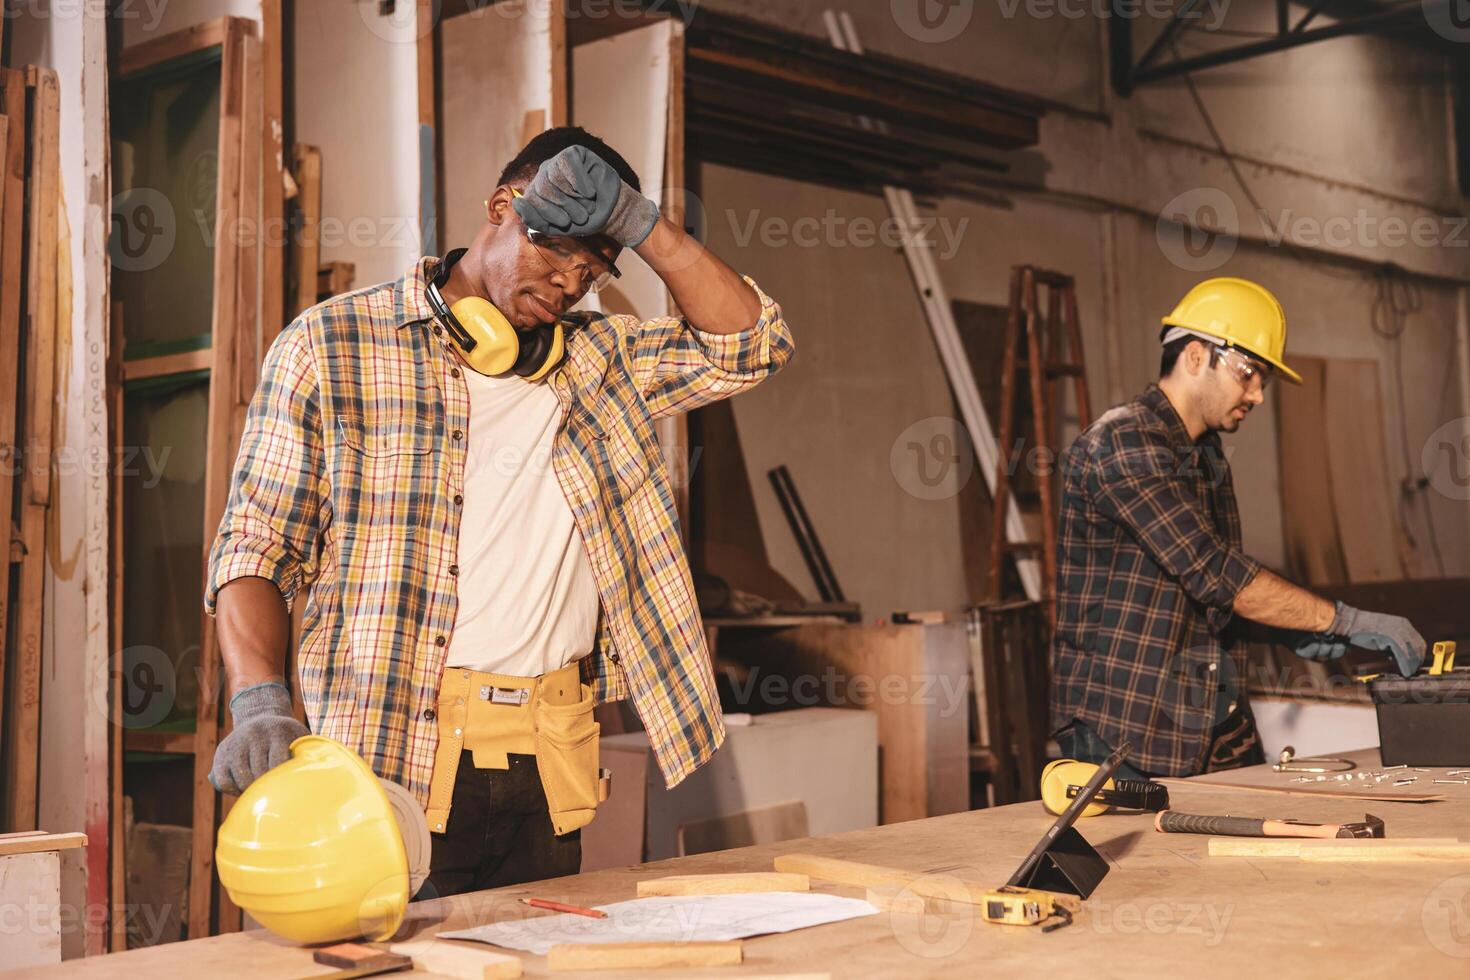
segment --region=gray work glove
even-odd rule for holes
[[[525,225],[533,231],[554,236],[577,236],[604,235],[627,247],[636,247],[647,238],[660,215],[657,205],[624,182],[613,168],[588,148],[579,145],[569,147],[543,163],[522,196],[511,203]]]
[[[1345,639],[1325,633],[1303,632],[1295,632],[1291,645],[1295,654],[1307,660],[1320,661],[1335,661],[1341,659],[1349,649],[1349,644]]]
[[[1362,610],[1338,602],[1333,622],[1326,632],[1330,636],[1344,639],[1354,647],[1392,653],[1399,671],[1405,677],[1414,676],[1425,658],[1426,644],[1423,638],[1407,619],[1399,616]]]
[[[296,738],[309,734],[309,730],[293,716],[290,695],[285,686],[277,682],[265,682],[241,690],[229,701],[234,725],[229,735],[217,746],[209,779],[212,785],[221,792],[239,794],[261,775],[290,758],[289,747]]]

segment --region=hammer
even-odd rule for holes
[[[1158,814],[1154,825],[1159,832],[1254,837],[1320,838],[1385,838],[1384,820],[1367,813],[1363,821],[1333,825],[1305,823],[1300,821],[1227,816],[1194,815],[1167,810]]]

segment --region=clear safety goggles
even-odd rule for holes
[[[1275,375],[1274,368],[1234,348],[1213,345],[1211,349],[1212,353],[1212,363],[1223,363],[1238,383],[1248,391],[1258,382],[1262,391],[1268,388]]]

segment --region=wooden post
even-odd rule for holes
[[[20,456],[20,561],[17,614],[14,618],[14,649],[17,660],[12,676],[18,681],[7,726],[8,783],[7,822],[12,831],[35,829],[37,820],[40,700],[46,527],[50,493],[50,455],[54,414],[57,295],[56,285],[59,206],[59,85],[55,72],[31,66],[26,71],[26,87],[30,92],[31,114],[26,303],[27,330],[23,388],[25,437]]]
[[[261,0],[261,91],[263,99],[261,202],[261,260],[260,351],[267,349],[286,324],[285,294],[286,244],[289,237],[284,192],[283,30],[281,0]]]
[[[218,152],[215,266],[214,270],[212,355],[208,410],[204,513],[204,553],[200,560],[207,565],[207,553],[224,512],[233,453],[229,449],[234,424],[236,335],[239,328],[238,255],[228,236],[238,227],[241,213],[241,143],[244,111],[245,41],[251,22],[228,19],[223,44]],[[214,869],[213,854],[217,796],[208,778],[218,737],[222,680],[213,618],[202,612],[198,706],[194,747],[192,844],[188,936],[193,939],[210,934]]]
[[[24,72],[0,68],[0,93],[7,122],[0,182],[3,186],[3,200],[0,204],[0,353],[0,392],[0,458],[6,471],[15,465],[19,457],[15,441],[18,405],[20,328],[23,297],[22,278],[26,197],[25,174],[26,142],[26,90]],[[10,560],[0,561],[0,691],[4,690],[10,614],[9,594]],[[13,496],[9,491],[0,493],[0,530],[7,545],[10,541],[13,517]],[[5,697],[0,696],[0,723],[4,718]]]
[[[295,294],[290,314],[296,316],[316,303],[317,275],[320,262],[321,198],[321,153],[316,147],[299,144],[293,149],[294,173],[298,189],[297,200],[301,215],[301,223],[293,250],[295,270]]]
[[[109,454],[109,520],[110,524],[108,597],[109,601],[108,650],[111,663],[109,702],[111,706],[109,783],[111,832],[110,903],[110,952],[121,952],[127,949],[126,840],[123,763],[126,738],[123,697],[124,686],[123,639],[125,553],[124,548],[124,487],[123,468],[116,457]],[[124,386],[122,352],[124,340],[122,303],[112,304],[106,374],[110,447],[121,447],[123,443]]]

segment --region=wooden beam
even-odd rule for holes
[[[261,43],[263,111],[262,230],[261,253],[260,350],[266,350],[287,323],[285,304],[285,275],[288,228],[285,201],[284,96],[282,0],[261,0]]]
[[[122,466],[109,466],[108,617],[109,703],[111,707],[109,731],[110,852],[110,952],[123,952],[127,947],[126,852],[124,774],[125,743],[123,634],[125,553],[124,548],[124,492],[126,484]],[[108,408],[108,444],[114,453],[123,447],[124,390],[123,351],[123,303],[112,303],[105,379]]]
[[[905,870],[816,855],[796,853],[775,857],[774,866],[777,871],[804,874],[812,878],[853,886],[868,888],[890,884],[905,886],[911,893],[927,898],[942,899],[975,905],[982,904],[985,894],[997,886],[967,881],[945,874]]]
[[[806,874],[771,872],[668,876],[637,881],[637,897],[713,895],[770,892],[805,892],[810,890],[810,879]]]
[[[320,264],[320,236],[322,212],[321,195],[321,154],[318,148],[299,143],[293,150],[294,175],[298,190],[297,200],[301,218],[293,252],[295,271],[295,295],[290,313],[294,318],[316,303],[317,274]]]
[[[119,57],[119,72],[121,76],[126,76],[190,54],[220,46],[224,43],[231,21],[239,21],[239,18],[222,17],[124,48]]]
[[[22,395],[25,406],[25,433],[18,481],[20,489],[20,540],[23,552],[19,568],[13,649],[17,659],[11,674],[16,681],[7,728],[8,789],[7,820],[11,830],[34,829],[38,823],[40,698],[44,612],[45,548],[54,407],[57,310],[57,241],[59,214],[59,85],[55,71],[30,66],[25,73],[31,108],[26,304],[27,331]]]
[[[201,349],[122,362],[120,366],[121,380],[127,382],[182,373],[209,369],[213,362],[213,352],[211,346]]]
[[[547,965],[551,971],[652,969],[677,967],[692,968],[737,965],[743,962],[743,947],[740,941],[709,942],[649,942],[562,944],[552,946],[548,952]]]
[[[0,106],[8,117],[0,183],[4,184],[3,201],[0,205],[0,390],[6,394],[0,398],[0,458],[10,467],[17,462],[16,429],[18,407],[20,331],[23,297],[23,254],[26,247],[25,232],[26,183],[25,179],[27,98],[24,72],[0,68]],[[4,720],[6,664],[10,616],[10,561],[0,561],[0,726]],[[5,492],[0,492],[0,529],[13,527],[13,497],[7,482]]]
[[[0,856],[8,856],[45,851],[54,851],[70,849],[87,846],[87,835],[83,833],[47,833],[41,832],[10,835],[0,839]]]
[[[235,401],[236,334],[238,329],[238,255],[218,237],[214,264],[212,360],[209,391],[203,525],[204,563],[224,510],[233,455],[229,449]],[[208,780],[218,734],[222,680],[213,618],[200,611],[202,622],[193,783],[192,843],[188,935],[194,938],[210,935],[213,906],[214,867],[213,850],[218,795]],[[232,19],[225,38],[222,65],[218,150],[216,230],[236,227],[241,211],[241,138],[244,108],[245,43],[249,23]]]

